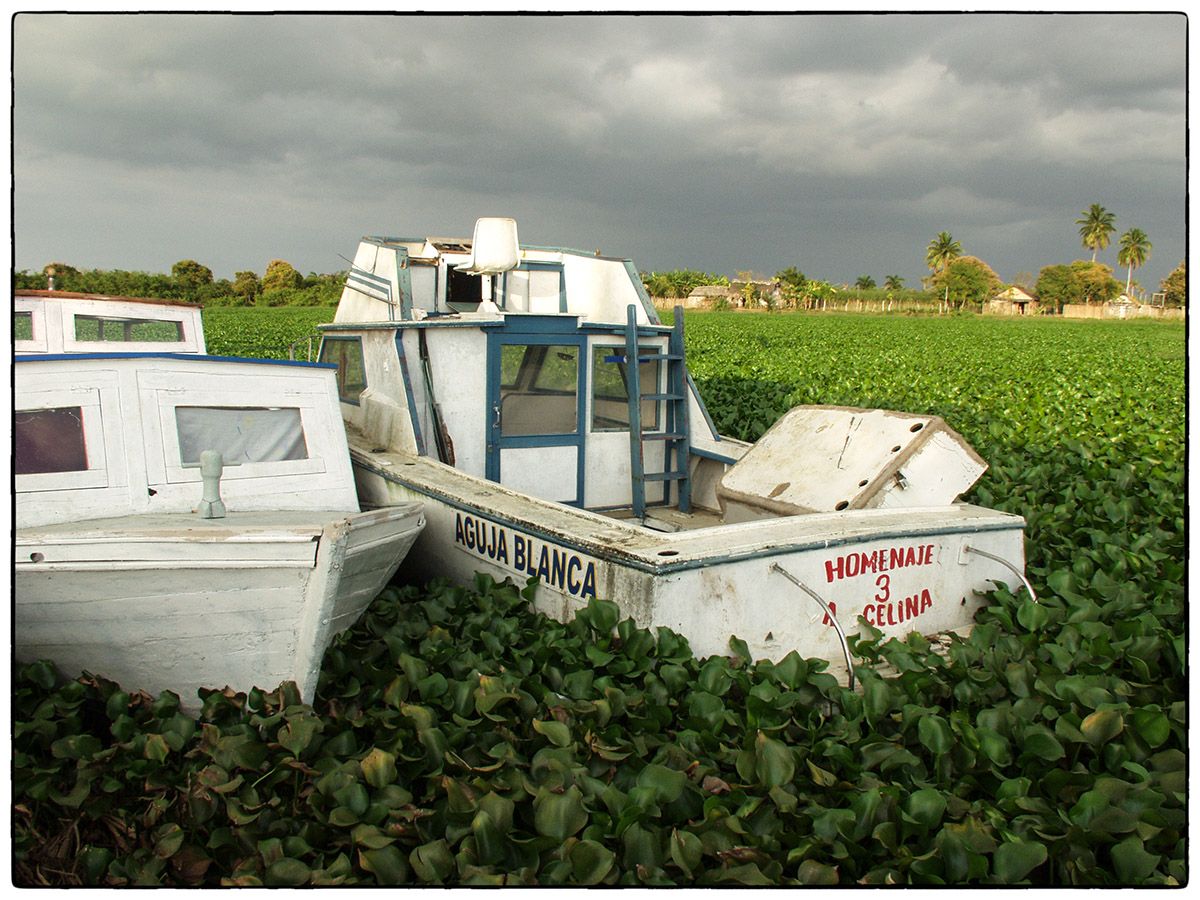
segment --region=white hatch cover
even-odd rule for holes
[[[786,515],[858,509],[911,507],[948,505],[970,488],[987,469],[987,463],[939,417],[914,415],[882,410],[824,406],[800,406],[789,411],[726,472],[716,490],[727,523]]]

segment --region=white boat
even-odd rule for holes
[[[480,219],[472,239],[366,237],[360,243],[333,323],[324,326],[319,359],[339,365],[339,395],[361,500],[366,507],[421,500],[429,523],[410,559],[414,575],[447,575],[466,583],[477,570],[501,578],[538,579],[534,605],[563,621],[594,598],[613,600],[642,627],[666,626],[686,636],[697,656],[726,653],[731,635],[742,638],[754,656],[778,659],[791,651],[849,665],[845,635],[861,618],[890,636],[968,628],[984,591],[1024,582],[1023,518],[955,501],[987,468],[966,442],[935,417],[828,407],[797,408],[754,445],[718,435],[685,364],[682,315],[663,327],[631,261],[562,248],[522,247],[511,219]]]
[[[66,672],[90,671],[133,689],[176,692],[186,710],[197,710],[199,688],[272,689],[290,679],[311,702],[324,652],[333,636],[353,623],[388,581],[425,524],[419,502],[363,513],[356,498],[332,367],[314,364],[221,359],[192,353],[88,353],[17,356],[15,363],[14,474],[16,505],[14,646],[17,660],[49,659]]]

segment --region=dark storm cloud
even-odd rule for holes
[[[1150,235],[1155,251],[1139,280],[1152,290],[1184,254],[1185,19],[1170,15],[1101,16],[895,15],[830,16],[368,17],[18,15],[14,43],[14,157],[17,266],[33,269],[54,258],[82,265],[163,270],[180,257],[197,257],[225,276],[284,255],[304,271],[338,269],[361,233],[468,233],[477,214],[514,214],[526,240],[631,254],[642,267],[773,272],[789,264],[832,281],[899,273],[914,285],[923,273],[924,246],[945,229],[1007,277],[1083,256],[1073,220],[1092,202],[1115,212],[1119,231],[1138,226]]]

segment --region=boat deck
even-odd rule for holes
[[[685,513],[674,507],[657,506],[647,508],[646,514],[640,524],[651,530],[667,533],[674,533],[702,528],[707,528],[722,525],[723,521],[720,514],[710,510],[695,508],[691,511]],[[605,515],[616,520],[639,523],[631,508],[600,511]]]
[[[600,513],[543,500],[466,473],[429,458],[374,449],[353,426],[347,425],[347,437],[353,461],[365,471],[408,487],[418,495],[471,514],[481,514],[534,534],[541,534],[591,554],[639,568],[661,572],[710,564],[715,560],[730,560],[845,544],[863,540],[916,539],[923,535],[1015,529],[1023,526],[1022,518],[965,504],[932,508],[860,510],[853,513],[821,513],[724,524],[715,513],[702,510],[686,514],[669,507],[651,507],[644,526],[626,509]]]

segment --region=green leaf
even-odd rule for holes
[[[650,764],[639,773],[637,779],[638,786],[647,787],[653,790],[656,802],[665,804],[673,802],[681,795],[687,780],[684,773],[658,764]]]
[[[975,730],[980,742],[980,748],[986,757],[995,765],[1004,767],[1010,764],[1012,757],[1009,743],[1006,738],[989,728],[979,727]]]
[[[584,808],[583,797],[578,787],[572,785],[564,793],[558,794],[541,787],[534,799],[534,825],[539,834],[562,841],[580,831],[587,823],[588,816]]]
[[[614,630],[620,618],[620,607],[614,602],[591,598],[586,609],[588,616],[588,625],[602,638],[610,636]]]
[[[805,761],[811,777],[814,783],[822,787],[834,787],[837,783],[837,776],[830,772],[816,765],[810,758]]]
[[[554,747],[568,747],[571,743],[571,733],[567,725],[557,721],[542,721],[534,719],[532,723],[533,730],[547,738]]]
[[[1049,615],[1045,607],[1039,603],[1030,599],[1026,599],[1017,610],[1017,621],[1029,631],[1037,631],[1043,628],[1049,620]]]
[[[940,823],[947,804],[946,796],[940,791],[930,788],[916,791],[909,796],[905,804],[905,810],[912,819],[925,826],[931,828]]]
[[[309,745],[318,732],[323,729],[323,725],[317,717],[311,714],[288,718],[285,725],[280,729],[277,735],[277,742],[294,756],[298,758]]]
[[[308,866],[300,860],[284,857],[271,864],[267,869],[264,875],[264,885],[275,887],[298,887],[307,883],[312,873]]]
[[[508,834],[513,828],[514,815],[516,806],[513,801],[494,792],[490,792],[481,798],[478,805],[480,810],[486,812],[497,829],[502,834]]]
[[[927,714],[918,719],[918,738],[925,747],[935,754],[945,754],[953,745],[953,736],[949,723],[941,716],[934,714]]]
[[[374,747],[360,763],[360,767],[367,783],[373,787],[381,788],[396,781],[397,777],[396,758],[393,754]]]
[[[680,831],[673,828],[670,843],[670,852],[673,862],[690,877],[700,865],[703,852],[703,844],[699,837],[688,831]]]
[[[1083,719],[1080,725],[1080,730],[1091,744],[1095,746],[1106,743],[1121,733],[1124,728],[1124,718],[1118,710],[1109,709],[1095,711]]]
[[[1017,840],[1001,844],[995,851],[993,859],[994,872],[1001,883],[1012,884],[1021,881],[1035,868],[1046,861],[1048,854],[1045,846],[1040,843]]]
[[[151,734],[146,736],[146,742],[143,751],[143,757],[160,763],[166,760],[171,751],[166,739],[162,734]]]
[[[799,882],[806,885],[823,885],[830,886],[839,884],[838,867],[827,865],[811,859],[805,859],[800,865],[796,876]]]
[[[1053,762],[1065,756],[1065,751],[1061,744],[1052,732],[1043,725],[1034,724],[1027,726],[1024,730],[1021,744],[1022,756],[1026,758],[1037,759],[1047,762]]]
[[[169,823],[158,829],[155,833],[154,854],[161,859],[167,859],[179,851],[182,846],[186,836],[179,824],[175,823]]]
[[[596,841],[588,840],[581,840],[572,847],[569,856],[575,882],[584,885],[593,885],[601,883],[613,868],[616,858],[614,853]]]
[[[889,712],[893,704],[893,689],[889,683],[878,677],[863,678],[862,686],[864,698],[864,707],[868,720],[872,722],[877,721]]]
[[[53,742],[51,746],[51,753],[53,757],[63,759],[87,759],[100,752],[102,748],[100,741],[94,736],[90,734],[75,734]],[[162,743],[161,735],[150,735],[156,738]],[[165,751],[160,760],[165,757]]]
[[[493,865],[498,863],[503,859],[505,843],[503,838],[492,817],[486,810],[480,809],[475,815],[471,823],[471,829],[475,839],[475,846],[479,862],[488,865]]]
[[[359,860],[363,869],[374,875],[377,883],[382,886],[395,886],[410,883],[410,867],[403,854],[395,845],[377,849],[359,851]],[[333,865],[329,871],[333,872]]]
[[[1157,710],[1145,709],[1138,709],[1133,712],[1133,727],[1140,737],[1152,748],[1157,748],[1166,742],[1170,736],[1170,722],[1165,713]]]
[[[768,737],[760,730],[755,738],[755,769],[759,782],[768,788],[789,783],[793,780],[795,772],[794,756],[790,747],[779,741]]]
[[[437,840],[414,848],[409,857],[409,861],[415,874],[420,881],[430,883],[443,883],[455,870],[454,858],[445,840]]]
[[[1136,837],[1130,837],[1113,846],[1111,852],[1119,883],[1126,886],[1140,886],[1145,884],[1150,875],[1154,873],[1161,859],[1159,855],[1146,852],[1141,839]]]

